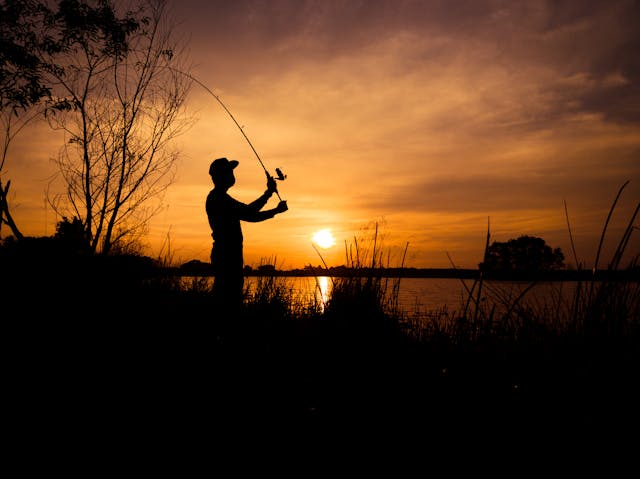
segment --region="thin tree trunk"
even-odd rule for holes
[[[7,196],[10,186],[11,182],[9,180],[4,188],[2,185],[1,179],[0,182],[0,228],[1,230],[2,224],[6,224],[10,228],[12,233],[16,239],[21,240],[25,237],[19,230],[12,217],[10,213],[8,204],[7,200]]]

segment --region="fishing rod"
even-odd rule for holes
[[[206,90],[219,103],[236,125],[251,148],[268,178],[274,178],[268,171],[259,155],[248,137],[244,131],[243,127],[241,126],[231,112],[218,96],[200,81],[189,73],[169,67],[167,67],[176,72],[183,74]],[[280,168],[275,168],[276,174],[275,180],[283,181],[287,176],[282,172]],[[282,200],[276,187],[275,192],[281,202]]]

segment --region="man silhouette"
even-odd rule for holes
[[[235,184],[234,169],[238,166],[239,162],[235,160],[229,160],[223,157],[215,160],[211,163],[209,171],[214,187],[209,193],[206,200],[206,212],[212,232],[213,244],[211,254],[211,262],[215,276],[213,289],[216,300],[222,307],[231,308],[237,308],[242,304],[244,279],[243,269],[244,265],[243,256],[243,236],[240,221],[259,222],[272,218],[277,214],[287,211],[288,207],[285,201],[280,201],[275,209],[262,210],[271,196],[277,191],[276,180],[267,173],[267,189],[260,197],[248,204],[243,203],[231,197],[227,190]]]

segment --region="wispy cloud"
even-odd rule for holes
[[[412,241],[411,257],[417,266],[446,265],[443,249],[455,250],[462,265],[476,265],[488,216],[499,234],[532,233],[557,241],[568,253],[562,202],[567,200],[584,250],[596,246],[603,220],[620,185],[630,179],[619,219],[621,225],[640,194],[640,30],[636,26],[640,5],[634,1],[447,1],[441,0],[299,1],[183,1],[175,5],[181,29],[190,37],[195,76],[216,92],[234,112],[270,169],[280,165],[289,176],[281,187],[292,208],[275,223],[251,227],[247,239],[248,260],[281,246],[292,263],[316,262],[307,240],[314,228],[333,226],[346,240],[360,223],[384,217],[397,245]],[[235,194],[245,201],[263,188],[264,174],[234,124],[204,90],[195,88],[189,103],[200,122],[180,140],[183,156],[175,192],[169,192],[170,208],[154,226],[157,237],[172,223],[175,242],[184,241],[202,259],[210,237],[201,203],[211,185],[205,169],[216,156],[233,156],[242,162]]]

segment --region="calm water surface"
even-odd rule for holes
[[[419,313],[440,310],[445,308],[451,312],[463,309],[471,291],[475,298],[478,291],[473,280],[450,278],[387,278],[386,283],[388,294],[392,293],[393,286],[399,281],[398,296],[398,304],[401,310],[408,313]],[[482,283],[481,300],[498,304],[511,304],[524,292],[526,293],[521,301],[543,309],[547,305],[557,305],[559,301],[571,299],[576,283],[572,282],[555,282],[539,283],[529,289],[530,282],[486,281]],[[322,276],[320,277],[289,277],[277,278],[278,281],[282,280],[289,289],[302,300],[317,300],[324,304],[331,297],[332,277]],[[249,288],[254,287],[258,278],[250,277],[245,279]]]

